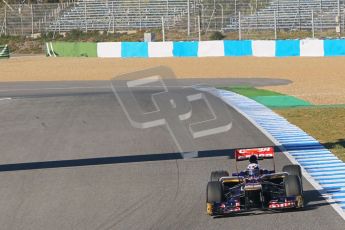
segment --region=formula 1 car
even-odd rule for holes
[[[299,165],[288,165],[284,166],[282,172],[276,173],[274,159],[274,147],[267,147],[265,148],[241,149],[235,151],[236,167],[236,171],[231,177],[227,171],[215,171],[211,173],[211,178],[207,185],[207,193],[206,197],[207,209],[207,213],[211,216],[217,216],[240,213],[241,212],[250,212],[256,210],[282,210],[303,208],[304,204],[302,178],[301,169]],[[274,170],[261,169],[257,160],[273,159]],[[250,162],[245,171],[237,172],[238,161],[249,160]]]

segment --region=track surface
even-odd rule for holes
[[[15,87],[9,92],[3,89],[1,96],[13,96],[16,91],[19,97],[9,100],[0,100],[0,144],[1,148],[0,165],[0,222],[3,229],[197,229],[343,229],[343,221],[306,181],[304,181],[308,206],[304,211],[295,212],[262,214],[213,219],[205,214],[205,189],[211,170],[226,169],[234,171],[234,162],[227,157],[216,157],[188,159],[164,160],[164,156],[169,156],[177,150],[166,129],[162,127],[140,130],[131,126],[113,94],[106,90],[94,89],[90,91],[74,93],[63,89],[66,84],[53,93],[42,93],[43,88],[23,94],[23,88]],[[229,132],[199,139],[195,143],[199,150],[231,149],[243,147],[265,146],[273,144],[245,119],[231,108],[227,107],[233,122],[233,127]],[[66,160],[81,160],[92,157],[95,163],[105,157],[111,157],[111,164],[90,165],[78,167],[67,167]],[[209,116],[202,103],[193,103],[193,115],[190,122],[202,121]],[[289,163],[284,155],[278,154],[276,161],[277,169]],[[25,170],[28,162],[49,162],[55,162],[48,167],[44,164],[31,164],[32,170]],[[149,155],[149,161],[143,161],[138,155]],[[4,170],[8,164],[15,164],[10,171]],[[144,103],[149,111],[152,106],[148,103]],[[185,93],[181,89],[176,89],[175,93]],[[125,163],[118,163],[132,155]],[[225,106],[219,100],[216,106]],[[141,97],[147,96],[147,90]]]

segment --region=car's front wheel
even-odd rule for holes
[[[214,212],[213,207],[214,203],[219,203],[223,201],[224,200],[224,196],[223,187],[222,183],[218,181],[210,181],[212,182],[208,182],[207,187],[206,195],[207,213],[212,216],[214,215]]]

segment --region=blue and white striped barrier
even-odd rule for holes
[[[161,57],[212,57],[233,56],[231,57],[242,56],[271,57],[291,57],[295,56],[308,57],[337,56],[345,56],[345,39],[325,40],[320,40],[307,39],[303,40],[242,40],[238,41],[234,40],[214,41],[202,41],[166,42],[111,42],[97,43],[97,56],[100,57],[134,58]]]
[[[330,205],[345,219],[345,164],[316,140],[296,126],[291,124],[284,118],[275,113],[264,105],[260,104],[253,100],[235,93],[223,90],[218,90],[218,95],[227,103],[233,107],[245,116],[255,125],[265,133],[277,145],[281,146],[287,156],[293,163],[297,163],[302,166],[304,177],[317,189],[323,194],[327,196]]]

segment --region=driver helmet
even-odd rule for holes
[[[249,162],[252,163],[258,164],[258,159],[256,155],[251,155],[249,159]]]
[[[247,171],[249,176],[253,176],[254,177],[259,176],[260,173],[259,166],[257,163],[250,163],[247,167]]]

